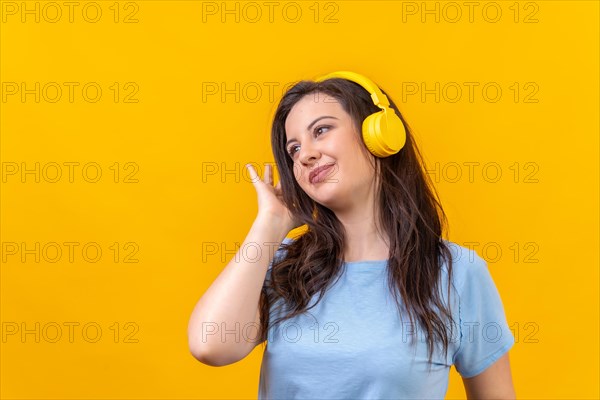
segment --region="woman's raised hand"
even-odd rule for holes
[[[246,168],[248,169],[254,186],[257,193],[258,203],[258,217],[264,217],[276,224],[280,224],[287,232],[303,224],[293,217],[283,201],[283,196],[281,188],[281,180],[274,188],[273,183],[273,175],[270,164],[266,165],[264,177],[261,179],[252,165],[246,163]]]

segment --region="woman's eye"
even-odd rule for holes
[[[319,130],[324,128],[329,129],[329,126],[323,125],[324,126],[320,126],[316,128],[315,128],[314,132],[317,133]]]
[[[295,148],[298,146],[294,145],[292,147],[291,145],[289,149],[288,150],[288,154],[292,157],[293,157],[295,153]]]
[[[291,145],[288,150],[288,154],[293,158],[296,152],[296,149],[298,145]],[[315,128],[313,132],[314,132],[315,135],[320,134],[322,134],[322,132],[319,132],[322,128],[329,129],[330,127],[331,126],[323,125]]]

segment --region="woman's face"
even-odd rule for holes
[[[334,211],[343,211],[365,204],[365,199],[373,188],[375,173],[362,149],[364,145],[350,117],[335,98],[322,93],[314,93],[305,96],[293,106],[285,122],[286,140],[286,151],[294,162],[294,175],[299,185],[313,200]],[[310,173],[317,168],[332,165],[320,176],[322,180],[310,181]]]

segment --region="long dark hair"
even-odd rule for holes
[[[448,222],[429,176],[424,171],[424,161],[415,143],[409,126],[390,97],[383,89],[391,105],[406,127],[407,136],[405,145],[397,154],[384,158],[370,156],[377,175],[376,200],[381,211],[378,223],[391,239],[387,271],[390,288],[402,317],[402,308],[399,293],[409,315],[411,326],[416,327],[415,320],[425,329],[430,363],[436,338],[442,342],[444,351],[447,355],[450,338],[444,316],[454,323],[450,310],[443,304],[438,291],[443,259],[447,261],[448,275],[448,299],[450,295],[452,265],[451,251],[441,236]],[[280,179],[284,203],[297,218],[307,225],[307,231],[289,244],[284,244],[285,257],[273,261],[270,279],[260,295],[260,334],[263,345],[268,336],[270,307],[280,298],[288,306],[288,313],[273,321],[273,325],[309,310],[308,304],[314,294],[319,293],[318,303],[333,282],[333,278],[339,275],[344,259],[345,228],[332,211],[310,198],[299,186],[293,174],[293,161],[286,152],[285,120],[293,106],[306,95],[324,94],[334,97],[351,117],[358,132],[362,130],[362,122],[366,116],[380,110],[363,87],[346,79],[334,78],[319,82],[304,80],[298,82],[285,92],[273,116],[271,143]],[[370,155],[361,138],[365,152]]]

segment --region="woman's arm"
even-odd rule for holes
[[[463,381],[466,393],[468,399],[492,399],[515,400],[516,396],[512,380],[509,358],[508,352],[480,374],[470,378],[463,378]]]
[[[210,366],[222,366],[236,362],[247,356],[257,344],[244,339],[243,333],[254,332],[260,328],[256,325],[259,320],[258,306],[261,292],[268,268],[277,249],[288,233],[271,219],[259,215],[255,220],[242,246],[200,299],[192,312],[188,326],[188,339],[190,351],[195,358]],[[253,247],[251,252],[254,256],[256,249],[258,256],[251,260],[243,259],[249,244]],[[256,329],[247,329],[249,324],[255,325]]]

